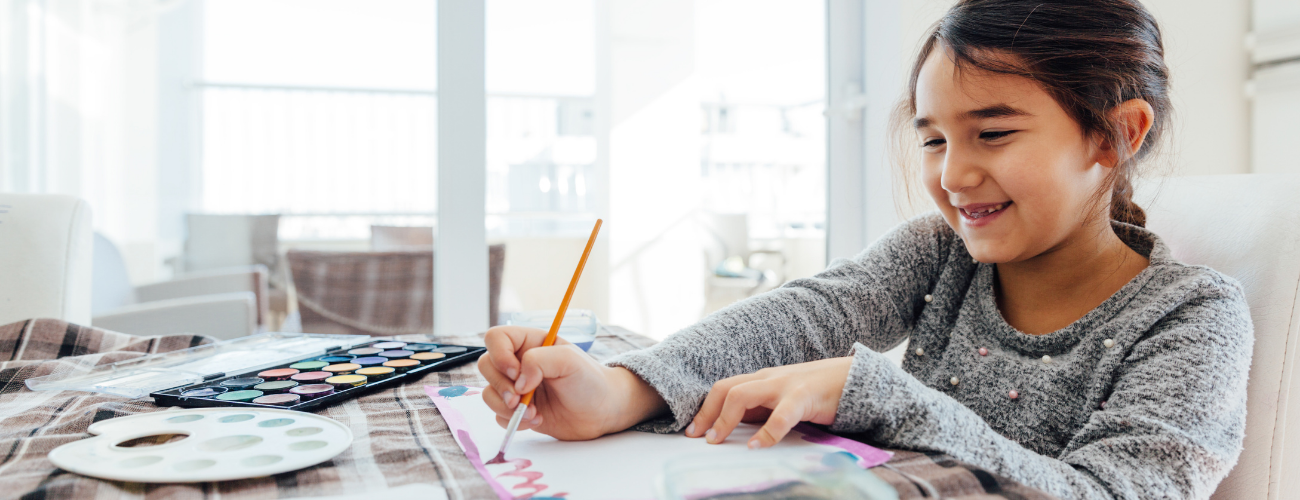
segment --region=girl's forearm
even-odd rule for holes
[[[613,389],[614,401],[603,434],[620,432],[642,422],[667,413],[669,409],[667,404],[659,393],[652,386],[628,369],[621,367],[607,367],[606,375]]]

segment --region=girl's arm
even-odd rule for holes
[[[835,261],[827,270],[812,278],[795,280],[775,290],[725,308],[648,349],[624,354],[610,361],[608,365],[627,368],[653,387],[668,405],[672,415],[645,423],[640,429],[661,432],[678,432],[690,423],[715,381],[765,368],[849,355],[856,340],[881,352],[902,343],[924,303],[925,292],[933,287],[955,236],[938,214],[929,214],[904,223],[855,258]]]
[[[1130,352],[1104,408],[1095,412],[1058,458],[1042,456],[997,433],[978,415],[949,396],[929,388],[876,353],[858,347],[832,430],[867,433],[873,440],[887,446],[939,451],[965,462],[1017,480],[1064,498],[1208,498],[1238,459],[1244,435],[1246,407],[1246,385],[1253,344],[1253,330],[1241,289],[1227,285],[1183,305],[1160,321]]]

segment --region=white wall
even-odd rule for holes
[[[667,0],[651,2],[636,0],[603,0],[598,3],[598,47],[597,114],[606,120],[598,132],[602,153],[597,166],[608,179],[606,193],[618,193],[605,201],[607,221],[609,313],[607,322],[660,338],[696,321],[705,303],[701,283],[705,266],[693,215],[701,203],[699,190],[700,112],[698,91],[691,85],[694,68],[694,0]]]

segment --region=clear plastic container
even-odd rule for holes
[[[270,332],[232,339],[172,352],[144,356],[112,364],[97,366],[67,362],[50,375],[28,379],[25,384],[33,391],[52,390],[72,390],[104,393],[136,398],[147,396],[153,392],[219,378],[228,373],[236,373],[274,366],[330,350],[365,343],[371,337],[360,335],[332,335]]]
[[[755,450],[724,457],[709,455],[674,460],[666,464],[656,486],[660,500],[709,500],[713,499],[746,500],[789,499],[898,500],[898,493],[890,485],[858,465],[856,457],[846,452],[789,454],[778,449]]]
[[[558,335],[569,342],[577,345],[585,351],[589,350],[595,339],[599,325],[596,315],[591,310],[575,309],[569,309],[562,322]],[[548,311],[530,311],[510,313],[506,316],[505,324],[549,330],[556,314],[556,310]]]

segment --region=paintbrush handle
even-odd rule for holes
[[[556,342],[562,322],[593,247],[600,229],[603,223],[603,219],[597,219],[585,248],[555,317],[546,337],[542,343],[542,347],[551,346]],[[532,400],[534,391],[527,392],[520,400],[520,405],[530,405]]]

